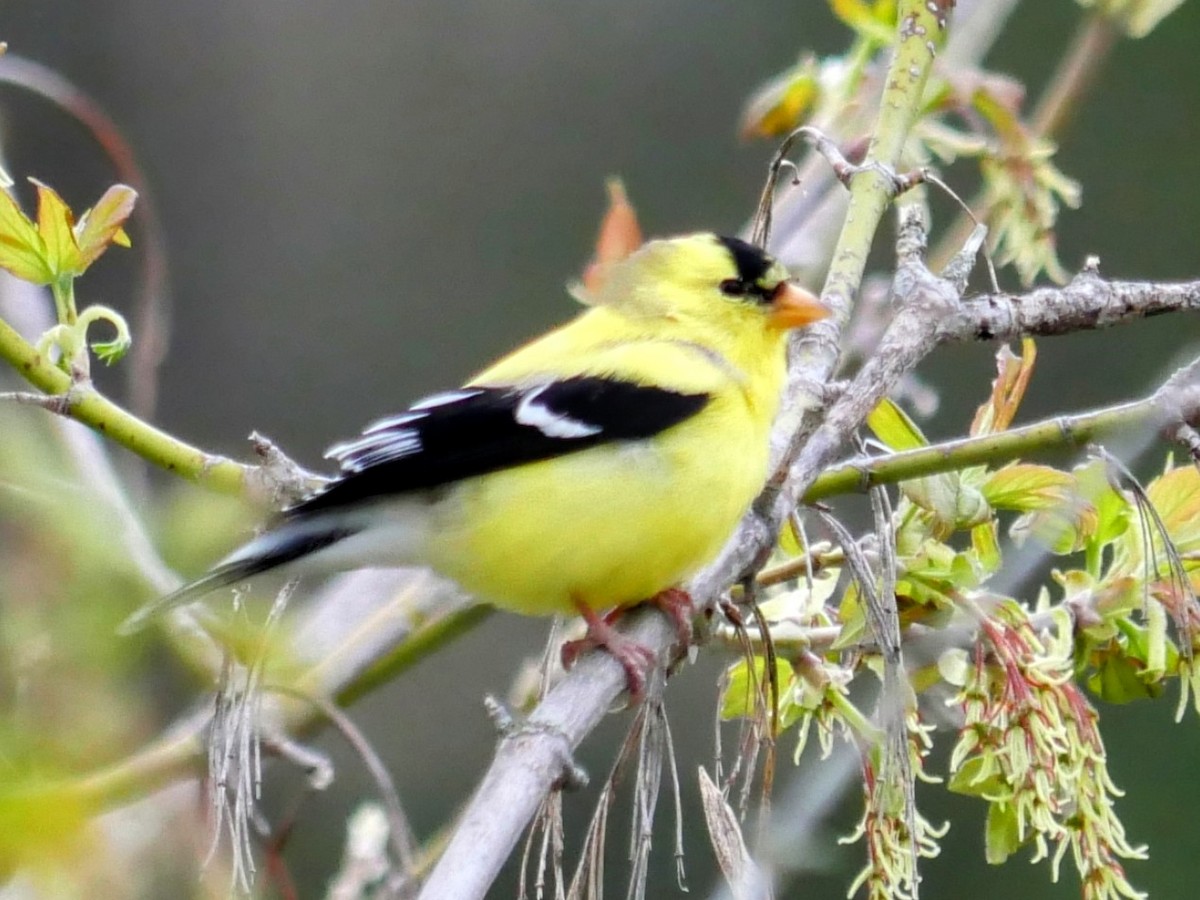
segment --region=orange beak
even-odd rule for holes
[[[831,310],[820,302],[819,298],[803,288],[790,282],[782,282],[776,289],[771,300],[770,324],[781,330],[785,330],[808,325],[832,315]]]

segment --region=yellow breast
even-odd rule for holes
[[[696,423],[686,422],[659,439],[618,448],[600,447],[475,479],[456,488],[456,513],[438,543],[451,551],[433,565],[483,600],[527,614],[549,614],[571,610],[576,599],[598,609],[634,604],[693,574],[719,550],[763,484],[766,472],[766,436],[740,416],[730,413],[725,439],[709,445],[709,453],[694,453]]]

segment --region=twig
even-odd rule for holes
[[[0,320],[0,357],[8,361],[21,376],[51,397],[43,407],[80,422],[157,466],[222,493],[240,494],[263,503],[275,502],[280,489],[276,472],[236,462],[223,456],[207,453],[172,436],[132,414],[104,396],[88,381],[74,381],[70,375],[50,361],[6,322]],[[302,483],[289,485],[298,494],[320,483],[320,479],[309,475]]]
[[[81,808],[98,812],[126,803],[178,780],[195,777],[200,763],[207,757],[202,737],[211,719],[211,705],[205,705],[180,719],[148,746],[114,764],[81,776],[50,783],[26,793],[44,803],[68,802]],[[391,653],[366,659],[358,655],[350,664],[323,656],[292,683],[291,687],[308,695],[333,696],[341,706],[358,699],[439,650],[473,621],[479,621],[492,610],[476,606],[428,618],[418,609],[417,617],[407,621],[407,630],[398,628],[396,612],[390,611],[387,623],[379,616],[368,618],[366,630],[383,629],[390,637]],[[309,703],[264,703],[264,716],[280,730],[294,737],[304,737],[324,721]],[[347,603],[351,602],[361,580],[351,577],[346,580]],[[426,585],[426,592],[436,597],[436,591]]]
[[[807,503],[857,490],[863,492],[874,486],[894,483],[983,464],[997,465],[1041,451],[1083,447],[1101,437],[1138,428],[1170,428],[1172,438],[1180,428],[1200,426],[1200,386],[1178,378],[1178,374],[1154,393],[1143,400],[1120,404],[1081,414],[1060,416],[989,435],[952,440],[919,449],[880,456],[857,457],[824,472],[802,499]]]

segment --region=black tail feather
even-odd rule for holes
[[[359,528],[321,526],[320,522],[293,522],[259,537],[247,544],[200,578],[167,595],[148,602],[133,612],[118,628],[118,634],[129,635],[143,628],[148,622],[172,609],[198,600],[206,594],[241,582],[260,574],[298,560],[357,533]]]

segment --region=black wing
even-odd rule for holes
[[[402,414],[383,419],[369,426],[360,438],[335,445],[325,455],[339,462],[343,474],[319,493],[290,509],[288,515],[322,511],[378,497],[435,487],[494,471],[550,458],[610,442],[648,438],[698,413],[710,399],[707,394],[690,394],[601,377],[579,377],[519,388],[470,387],[426,398]]]

